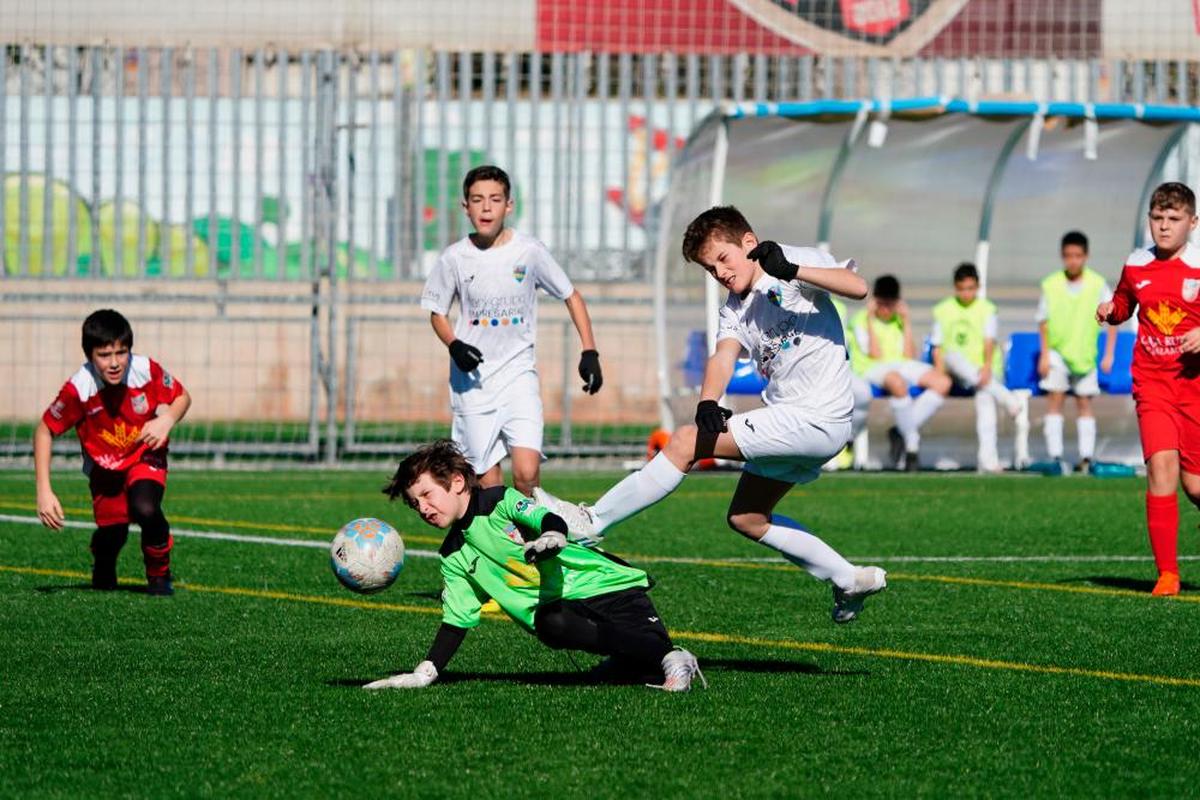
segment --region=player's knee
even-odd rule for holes
[[[952,381],[950,377],[946,374],[941,372],[934,372],[931,378],[930,384],[930,388],[943,395],[947,395],[951,389]]]
[[[554,649],[563,649],[567,647],[569,625],[566,616],[558,606],[553,605],[539,608],[536,613],[534,626],[537,637],[542,643]]]
[[[519,467],[514,463],[512,470],[513,483],[515,488],[522,493],[528,496],[532,493],[533,488],[540,484],[540,468],[536,465],[531,467],[525,466]]]
[[[130,497],[128,503],[129,515],[132,522],[144,526],[157,520],[161,514],[161,504],[159,498],[143,493],[139,493]]]
[[[1190,502],[1199,509],[1200,507],[1200,486],[1189,486],[1185,483],[1184,488],[1184,492]]]
[[[905,380],[897,373],[891,372],[886,375],[883,382],[882,387],[888,394],[897,397],[902,397],[908,394],[908,386]]]
[[[680,459],[689,461],[694,458],[697,440],[698,430],[695,425],[685,425],[674,431],[664,451],[673,461]]]
[[[729,511],[726,518],[728,526],[736,532],[748,538],[757,540],[764,536],[770,520],[762,514]]]

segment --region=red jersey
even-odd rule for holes
[[[1132,366],[1134,394],[1137,399],[1200,400],[1200,354],[1183,354],[1180,349],[1182,335],[1200,325],[1200,249],[1188,243],[1172,259],[1160,260],[1153,250],[1135,250],[1127,260],[1112,299],[1115,308],[1108,318],[1109,324],[1119,324],[1129,319],[1136,305],[1138,317],[1138,331]]]
[[[61,388],[56,399],[44,413],[42,419],[55,437],[75,427],[84,455],[84,473],[90,473],[93,464],[109,470],[123,471],[138,463],[146,449],[146,444],[136,441],[146,423],[155,417],[158,407],[169,404],[183,393],[183,386],[156,362],[144,356],[132,355],[122,385],[107,386],[89,363],[85,363]],[[165,454],[166,444],[158,450]]]

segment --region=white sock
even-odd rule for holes
[[[913,415],[913,402],[911,397],[906,395],[902,397],[889,397],[889,403],[891,407],[896,427],[905,440],[906,447],[910,452],[918,449],[920,439],[918,427],[914,424]]]
[[[1004,408],[1011,414],[1015,415],[1020,406],[1017,396],[997,379],[993,378],[986,387],[983,388],[982,392],[992,396]]]
[[[1096,433],[1097,429],[1096,425],[1096,421],[1094,417],[1077,417],[1077,424],[1078,448],[1081,459],[1092,459],[1095,451]]]
[[[987,469],[994,468],[998,463],[997,438],[997,418],[996,401],[993,396],[985,392],[977,392],[974,397],[976,416],[976,425],[978,444],[978,459],[980,467]]]
[[[1063,416],[1059,414],[1047,414],[1044,419],[1044,430],[1047,452],[1050,459],[1056,461],[1062,459],[1064,446],[1063,441]]]
[[[918,430],[922,428],[943,404],[944,398],[941,394],[931,389],[927,389],[913,401],[913,422]]]
[[[612,525],[663,499],[677,488],[686,475],[671,463],[665,454],[660,452],[645,466],[620,481],[603,495],[591,510],[597,532],[601,532]]]
[[[806,570],[817,579],[831,581],[842,589],[853,589],[855,580],[855,567],[822,540],[807,531],[797,522],[781,515],[772,515],[772,524],[759,542],[779,552],[790,562]]]

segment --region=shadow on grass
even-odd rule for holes
[[[574,686],[637,685],[660,682],[662,678],[661,674],[633,675],[614,675],[594,669],[577,671],[552,671],[529,673],[507,672],[448,672],[440,676],[437,683],[446,684],[474,682],[505,683],[534,686]],[[866,670],[826,670],[812,663],[780,660],[738,659],[701,659],[701,670],[707,674],[731,672],[767,674],[789,673],[817,676],[862,676],[871,674]],[[377,678],[361,679],[341,679],[325,680],[326,686],[358,688]]]
[[[148,588],[144,585],[130,584],[119,584],[115,589],[105,590],[94,589],[90,583],[47,585],[33,587],[36,592],[51,594],[67,591],[81,591],[101,593],[114,592],[121,592],[141,594],[146,594]]]
[[[1090,576],[1086,577],[1062,580],[1058,583],[1085,583],[1103,587],[1144,593],[1149,594],[1155,585],[1155,580],[1111,576]],[[1200,585],[1184,582],[1180,584],[1183,591],[1193,591],[1200,590]]]

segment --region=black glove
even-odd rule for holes
[[[471,372],[477,368],[479,364],[483,362],[483,357],[481,352],[478,348],[457,339],[449,344],[450,355],[460,370],[465,373]]]
[[[580,376],[584,381],[583,391],[593,395],[598,392],[603,383],[603,379],[597,350],[584,350],[581,354],[578,370]]]
[[[714,400],[703,400],[698,404],[695,417],[696,425],[701,432],[712,434],[718,434],[727,430],[726,420],[730,418],[733,414],[732,410],[722,407]]]
[[[775,241],[763,240],[746,255],[751,260],[757,261],[768,274],[776,278],[787,281],[794,280],[798,272],[798,266],[789,262],[786,258],[780,246]]]

